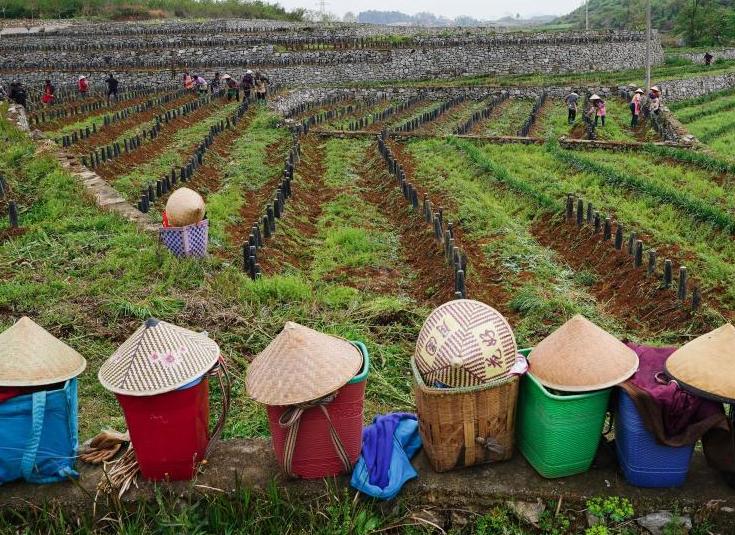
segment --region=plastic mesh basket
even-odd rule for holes
[[[548,391],[531,373],[526,373],[521,382],[518,406],[518,447],[526,459],[540,475],[546,478],[554,478],[568,476],[587,471],[593,462],[600,440],[610,395],[611,389],[571,395],[556,395]],[[524,350],[520,352],[527,356],[530,350]]]
[[[159,230],[160,241],[177,257],[203,257],[207,255],[208,237],[208,220],[206,219],[196,224],[180,227],[161,227]]]
[[[655,488],[675,487],[683,485],[686,479],[694,446],[672,447],[658,444],[653,434],[646,429],[633,401],[625,391],[619,389],[615,426],[616,446],[619,464],[627,481],[633,486]]]

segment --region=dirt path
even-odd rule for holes
[[[324,148],[320,139],[312,136],[302,137],[302,156],[292,183],[292,197],[288,200],[283,218],[276,220],[276,234],[266,241],[259,260],[263,273],[269,275],[281,273],[285,267],[290,266],[300,271],[308,271],[312,258],[310,242],[318,233],[317,223],[322,213],[323,206],[338,193],[335,189],[327,187],[324,182]],[[263,204],[272,201],[275,188],[264,189]],[[284,219],[288,221],[288,232],[284,232],[282,225]],[[254,217],[245,220],[249,223]],[[263,205],[256,203],[259,208]]]

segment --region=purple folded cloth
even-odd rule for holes
[[[671,380],[665,375],[664,366],[667,359],[677,348],[658,348],[628,343],[627,345],[636,352],[639,357],[639,368],[629,382],[649,395],[661,408],[662,423],[664,428],[665,434],[671,437],[680,435],[694,424],[722,413],[722,405],[694,395],[680,388],[676,382]]]

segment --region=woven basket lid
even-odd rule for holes
[[[436,381],[451,387],[469,387],[500,381],[508,376],[517,356],[517,348],[512,329],[505,318],[493,308],[483,303],[472,300],[453,300],[438,307],[429,315],[418,336],[415,353],[416,365],[425,383],[431,387]]]
[[[735,403],[735,328],[732,324],[728,323],[689,342],[673,353],[667,360],[665,366],[667,373],[683,386],[709,397],[715,398],[728,403]]]
[[[205,212],[205,204],[203,198],[196,192],[191,189],[185,187],[181,187],[174,191],[168,199],[166,206],[166,214],[170,225],[176,227],[181,227],[198,223],[204,218]]]
[[[353,379],[363,366],[362,352],[346,340],[319,332],[293,322],[287,322],[283,329],[261,353],[257,355],[248,368],[246,382],[247,391],[252,398],[263,404],[277,406],[295,405],[319,399],[336,391]]]
[[[604,389],[623,382],[635,373],[638,367],[638,358],[635,352],[610,334],[580,315],[576,315],[543,340],[534,348],[529,356],[529,370],[545,387],[568,392],[584,392]]]
[[[46,385],[66,381],[82,373],[86,367],[86,361],[80,354],[27,317],[23,317],[8,329],[0,334],[0,387],[25,387]]]
[[[173,391],[191,382],[207,373],[218,361],[220,354],[219,346],[205,333],[198,333],[151,317],[132,334],[99,369],[98,377],[103,386],[114,393],[132,396],[150,396]]]

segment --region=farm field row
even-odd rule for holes
[[[676,116],[695,137],[704,144],[714,154],[731,162],[735,161],[735,95],[730,90],[722,93],[715,99],[696,99],[678,104],[675,109]]]
[[[360,108],[352,113],[340,113],[339,117],[319,123],[317,127],[319,131],[362,130],[378,132],[384,127],[395,130],[436,109],[445,101],[422,100],[413,103],[407,108],[382,120],[377,115],[401,101],[381,101],[368,108]],[[508,98],[499,103],[488,117],[473,124],[468,134],[480,136],[517,136],[531,113],[534,101],[526,98]],[[581,105],[574,125],[567,124],[567,106],[559,99],[547,99],[528,135],[544,139],[565,136],[574,139],[586,139],[586,133]],[[630,128],[630,113],[625,102],[616,97],[607,100],[607,118],[605,126],[599,125],[596,131],[598,140],[615,141],[659,141],[659,136],[645,120],[636,130]],[[458,126],[466,122],[474,113],[482,111],[490,103],[490,99],[474,100],[468,99],[452,107],[436,119],[428,122],[410,132],[423,135],[444,136],[453,134]],[[346,106],[341,102],[301,114],[297,118],[302,120],[331,110],[337,113]],[[362,128],[356,127],[360,120],[364,121]]]
[[[257,251],[263,276],[252,281],[244,271],[242,249],[255,221],[260,221],[282,180],[284,163],[294,140],[280,118],[265,107],[252,105],[238,123],[217,136],[187,185],[205,196],[210,224],[210,257],[200,262],[175,260],[150,237],[85,200],[77,183],[48,156],[36,156],[32,143],[2,124],[10,144],[0,163],[21,209],[22,235],[11,236],[0,228],[0,328],[9,325],[12,317],[28,313],[87,356],[91,365],[81,381],[82,435],[86,439],[104,426],[123,427],[115,399],[94,380],[97,367],[149,315],[213,334],[233,364],[236,378],[233,414],[225,433],[226,437],[267,435],[265,412],[244,395],[242,380],[249,361],[290,320],[366,343],[374,366],[368,389],[366,419],[381,411],[412,409],[408,363],[421,321],[432,307],[454,296],[454,272],[420,210],[411,208],[380,155],[375,137],[339,138],[312,133],[300,138],[301,155],[292,182],[293,193],[273,234]],[[574,313],[581,313],[617,335],[641,341],[677,343],[710,327],[734,309],[735,248],[727,224],[733,216],[732,188],[720,175],[649,153],[568,152],[549,142],[545,146],[499,145],[445,137],[489,101],[461,101],[415,131],[435,137],[388,143],[422,201],[425,194],[453,227],[455,243],[467,256],[467,296],[492,304],[511,320],[521,346],[532,346]],[[173,119],[154,140],[95,169],[134,203],[142,188],[189,160],[210,127],[230,117],[240,104],[217,99],[186,116]],[[663,290],[641,270],[633,269],[631,257],[563,219],[564,197],[571,191],[626,227],[665,257],[689,268],[692,280],[702,288],[704,307],[694,314],[677,303],[674,289]],[[529,114],[533,101],[510,99],[476,128],[516,130]],[[568,129],[563,103],[549,99],[540,112],[532,135],[553,137]],[[367,127],[374,131],[398,126],[442,105],[437,101],[419,101]],[[384,100],[319,125],[319,129],[335,128],[398,103]],[[87,145],[122,138],[152,119],[143,112],[106,137],[90,137]],[[340,102],[301,114],[300,118],[355,103]],[[163,201],[153,205],[153,218],[160,218]],[[91,147],[79,145],[80,156]]]

